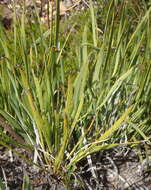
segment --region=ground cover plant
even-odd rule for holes
[[[88,1],[88,9],[84,12],[76,13],[66,20],[61,21],[59,15],[59,0],[56,0],[56,14],[54,20],[48,25],[41,22],[35,3],[33,2],[34,11],[32,11],[30,17],[26,13],[26,5],[23,6],[23,10],[21,16],[17,16],[14,3],[13,21],[11,29],[7,31],[1,24],[0,31],[0,126],[0,144],[13,152],[25,162],[29,163],[37,169],[44,171],[59,183],[63,183],[69,189],[76,186],[80,189],[93,189],[83,184],[78,171],[78,166],[84,162],[87,162],[93,177],[96,178],[92,165],[92,160],[94,153],[113,148],[127,146],[125,147],[137,148],[141,151],[140,146],[146,148],[144,155],[140,154],[139,157],[141,161],[150,156],[148,152],[150,144],[151,122],[150,118],[151,114],[151,56],[150,52],[151,48],[151,24],[150,20],[151,14],[151,9],[148,3],[142,0],[137,5],[135,2],[112,0],[99,2],[95,8],[93,0]],[[32,189],[28,175],[24,174],[22,189]],[[3,179],[0,183],[2,189],[6,189],[7,180],[4,176],[5,172],[3,170]],[[16,147],[26,151],[25,156],[18,151]]]

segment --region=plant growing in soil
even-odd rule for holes
[[[0,27],[0,41],[1,45],[0,52],[0,124],[1,128],[0,135],[1,137],[0,144],[5,147],[13,151],[24,160],[31,163],[36,167],[46,170],[51,173],[53,177],[65,184],[69,188],[71,188],[70,180],[76,181],[77,164],[86,157],[88,161],[89,166],[93,174],[91,166],[91,157],[92,153],[122,145],[135,145],[146,142],[150,144],[149,134],[151,133],[150,120],[151,67],[150,60],[150,46],[151,42],[150,23],[150,16],[151,8],[144,7],[140,16],[135,17],[138,10],[133,7],[127,1],[123,2],[112,0],[107,2],[105,6],[102,1],[102,12],[99,14],[98,10],[93,8],[93,2],[90,0],[89,5],[89,16],[83,28],[83,32],[79,34],[76,22],[70,27],[67,36],[60,36],[59,30],[62,26],[59,16],[59,0],[56,0],[56,16],[49,29],[41,23],[36,7],[35,8],[36,19],[33,24],[26,15],[25,7],[20,19],[14,10],[13,22],[11,31],[6,32],[4,28]],[[13,147],[21,147],[28,152],[25,156],[19,154]],[[75,57],[68,63],[70,60],[68,56],[68,46]],[[74,60],[73,70],[70,71],[66,66],[72,64],[72,60]],[[76,34],[81,41],[80,45],[72,44],[76,42]]]

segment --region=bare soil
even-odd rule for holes
[[[151,190],[151,158],[145,159],[141,162],[140,162],[135,149],[134,150],[127,147],[118,147],[118,148],[110,150],[103,151],[88,157],[80,162],[77,166],[77,170],[75,171],[75,175],[82,185],[80,186],[76,184],[71,184],[73,190],[136,190]],[[66,187],[62,184],[60,180],[48,170],[39,169],[28,162],[26,162],[18,156],[10,151],[3,147],[0,147],[0,179],[2,179],[4,185],[11,190],[18,190],[22,189],[23,183],[23,179],[28,176],[31,185],[33,189],[38,190],[66,190]],[[28,153],[23,150],[18,148],[13,148],[18,152],[25,156],[29,157]]]

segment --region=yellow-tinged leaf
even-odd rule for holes
[[[123,114],[113,125],[113,126],[104,133],[98,140],[99,141],[104,141],[108,139],[121,125],[122,123],[127,117],[131,111],[133,107],[134,106],[130,106]]]
[[[54,172],[56,173],[59,169],[61,164],[64,157],[65,148],[66,148],[68,141],[69,133],[68,118],[65,112],[64,117],[64,122],[63,131],[63,135],[61,145],[61,147],[59,151],[57,156],[56,157],[54,165]]]
[[[68,169],[70,169],[70,167],[80,161],[80,160],[93,153],[96,152],[107,149],[113,148],[117,146],[126,145],[136,145],[142,143],[142,141],[136,141],[134,142],[118,143],[107,144],[101,145],[95,144],[95,146],[90,145],[92,146],[86,148],[84,147],[76,154],[75,155],[75,156],[67,166]]]
[[[68,116],[71,114],[73,106],[73,77],[70,75],[69,74],[68,80],[68,84],[67,95],[67,99],[66,104],[65,111]]]
[[[24,92],[27,97],[28,107],[28,111],[29,109],[34,120],[34,122],[35,122],[39,132],[41,143],[41,144],[44,148],[44,137],[46,141],[49,148],[50,150],[50,145],[49,143],[50,139],[48,139],[47,130],[48,126],[46,122],[43,120],[41,115],[36,108],[36,105],[35,107],[34,102],[32,94],[30,88],[30,84],[29,86],[28,80],[24,72],[21,71],[21,76],[22,82],[24,89],[25,92]]]
[[[73,160],[72,163],[70,163],[68,167],[72,166],[70,165],[77,162],[89,154],[91,154],[91,153],[99,151],[99,150],[109,148],[120,145],[121,143],[112,144],[102,145],[97,145],[100,143],[107,140],[121,125],[123,121],[125,121],[127,117],[132,110],[133,106],[130,106],[123,114],[113,125],[114,126],[110,126],[112,127],[106,131],[103,135],[94,142],[87,147],[88,148],[83,147],[76,155]],[[131,143],[126,143],[129,144],[133,144]],[[136,144],[135,142],[134,144]]]
[[[42,113],[44,110],[44,102],[43,98],[42,89],[40,82],[36,76],[35,75],[33,71],[33,76],[36,88],[36,92],[37,96],[40,106],[40,109]]]

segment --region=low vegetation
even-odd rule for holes
[[[32,13],[33,23],[24,11],[19,19],[14,10],[12,26],[10,30],[0,27],[0,129],[0,144],[5,147],[13,151],[24,160],[31,163],[36,167],[50,171],[66,185],[70,189],[75,180],[74,175],[77,170],[77,163],[96,152],[120,146],[127,145],[133,148],[139,145],[150,145],[151,123],[151,56],[150,52],[151,48],[151,9],[148,3],[142,0],[137,4],[132,1],[111,0],[98,2],[97,6],[93,7],[93,2],[89,0],[89,8],[83,11],[72,13],[70,17],[59,20],[59,10],[57,8],[56,17],[51,24],[50,28],[42,23],[36,11],[36,7]],[[13,148],[14,146],[24,148],[34,159],[21,155]]]

